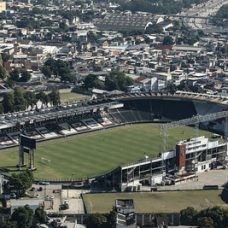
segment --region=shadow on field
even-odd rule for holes
[[[17,166],[1,166],[0,169],[1,172],[14,172],[19,171]]]
[[[221,198],[227,205],[228,201],[228,183],[227,183],[223,186],[224,188],[220,196],[221,196]]]

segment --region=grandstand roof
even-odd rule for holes
[[[166,93],[144,93],[128,94],[124,94],[113,96],[111,96],[111,99],[107,99],[91,101],[72,103],[65,105],[58,106],[37,110],[11,113],[0,115],[0,130],[12,127],[19,125],[24,125],[25,123],[32,124],[32,123],[55,119],[82,114],[99,109],[109,108],[116,107],[114,106],[121,103],[117,102],[122,100],[120,99],[125,99],[142,97],[158,97],[156,98],[163,97],[167,97],[176,99],[177,98],[201,100],[202,101],[207,101],[224,105],[228,105],[228,98],[223,96],[203,94],[182,91],[178,91],[174,94]]]
[[[224,105],[228,105],[228,97],[220,95],[215,95],[196,93],[192,92],[180,91],[175,91],[177,92],[173,94],[166,92],[147,93],[132,93],[120,95],[118,97],[119,100],[124,99],[134,98],[141,97],[162,97],[176,98],[180,99],[180,98],[184,99],[188,99],[206,101]]]
[[[0,116],[0,130],[3,129],[13,127],[17,125],[23,125],[27,123],[31,124],[37,122],[41,122],[45,120],[57,119],[63,117],[72,116],[85,113],[88,112],[99,109],[110,108],[115,105],[119,103],[115,101],[111,102],[108,102],[100,104],[88,104],[74,103],[67,105],[54,107],[50,108],[42,109],[35,111],[36,110],[30,111],[18,112],[1,115]]]

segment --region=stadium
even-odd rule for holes
[[[66,180],[85,179],[95,187],[99,186],[105,183],[105,187],[109,187],[124,190],[129,187],[133,187],[132,182],[137,181],[139,187],[141,183],[148,184],[148,177],[150,185],[155,184],[164,178],[164,173],[176,171],[176,152],[167,154],[167,159],[161,158],[162,138],[160,134],[160,123],[190,118],[194,116],[226,111],[228,100],[224,97],[184,92],[176,92],[175,94],[153,93],[127,94],[102,98],[88,101],[82,101],[39,110],[21,112],[10,114],[0,115],[0,146],[2,150],[0,154],[0,165],[4,171],[18,164],[18,149],[13,148],[19,146],[19,137],[21,133],[36,140],[38,144],[35,154],[35,164],[37,168],[35,175],[36,179],[46,179],[50,178],[57,181],[56,176]],[[194,156],[199,156],[199,162],[211,161],[209,162],[224,161],[226,156],[226,144],[218,140],[212,145],[209,139],[211,134],[207,130],[223,134],[225,124],[225,117],[198,124],[201,130],[196,134],[206,136],[198,139],[204,143],[210,145],[210,155],[202,153]],[[168,149],[174,149],[177,142],[195,136],[196,132],[195,128],[183,126],[176,129],[171,129],[167,144]],[[185,164],[192,170],[191,164]],[[134,162],[134,166],[127,165]],[[205,168],[210,164],[206,163]]]

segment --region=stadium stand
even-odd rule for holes
[[[0,116],[0,148],[4,148],[18,145],[18,140],[19,136],[22,131],[26,135],[41,141],[49,139],[68,136],[68,135],[79,134],[91,131],[99,130],[124,124],[133,123],[168,121],[188,118],[197,115],[202,115],[227,110],[228,99],[224,100],[225,98],[214,96],[184,92],[179,91],[175,94],[159,93],[153,94],[149,93],[133,94],[125,94],[116,96],[101,98],[94,100],[69,104],[45,109],[4,114]],[[218,120],[206,124],[208,129],[212,130],[216,127],[220,132],[223,128],[224,120]]]
[[[109,126],[113,125],[112,121],[106,117],[102,117],[97,119],[98,123],[99,123],[103,126],[106,127],[104,126]]]
[[[102,128],[102,125],[96,122],[95,119],[91,118],[87,119],[83,119],[82,121],[86,126],[87,124],[87,127],[94,130],[94,129],[98,129]]]
[[[66,123],[62,123],[58,125],[61,129],[60,132],[60,134],[64,135],[68,135],[75,134],[78,132],[67,123],[65,122]]]
[[[16,143],[7,136],[0,136],[0,148],[4,148],[8,146],[11,146],[15,144]]]
[[[77,132],[81,132],[89,130],[88,129],[88,128],[84,123],[80,122],[74,122],[76,123],[71,123],[71,126],[75,129],[76,129]]]
[[[11,140],[12,138],[12,141],[16,144],[20,143],[19,142],[19,138],[20,132],[18,131],[16,132],[15,132],[7,134],[7,135]]]
[[[36,129],[38,130],[36,131],[40,132],[40,133],[43,137],[45,139],[55,138],[58,137],[58,134],[54,132],[50,131],[45,127],[40,127]]]

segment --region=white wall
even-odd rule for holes
[[[197,164],[196,165],[197,170],[196,173],[198,173],[205,172],[205,171],[210,169],[209,165],[211,162],[212,161],[208,162],[200,162]]]
[[[3,186],[2,188],[3,182],[3,176],[0,175],[0,194],[3,194]]]
[[[162,174],[160,175],[152,176],[151,181],[151,185],[160,184],[161,183],[163,179],[163,175]]]

